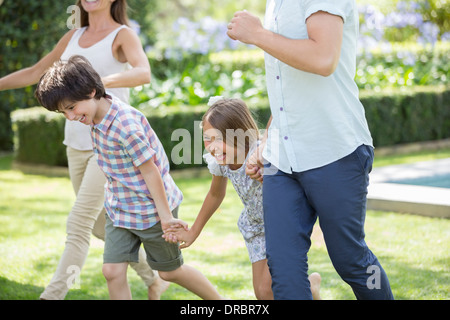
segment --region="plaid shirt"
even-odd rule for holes
[[[114,97],[111,107],[101,123],[92,126],[91,132],[94,148],[98,163],[108,179],[105,188],[105,208],[109,217],[113,222],[114,226],[124,228],[141,230],[149,228],[160,221],[154,201],[138,168],[143,163],[153,158],[154,162],[159,170],[163,180],[170,209],[175,209],[182,201],[182,193],[176,185],[169,173],[169,163],[162,145],[157,136],[142,113]]]

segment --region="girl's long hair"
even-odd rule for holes
[[[220,99],[213,104],[207,111],[202,118],[202,122],[208,121],[212,127],[220,131],[224,139],[228,145],[232,145],[238,149],[244,149],[246,154],[249,152],[250,148],[259,138],[259,131],[256,123],[250,111],[245,102],[240,99]]]

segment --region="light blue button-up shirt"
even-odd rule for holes
[[[356,65],[356,48],[359,25],[357,8],[354,0],[268,0],[264,25],[266,29],[293,39],[308,39],[306,19],[315,12],[322,11],[341,16],[344,22],[344,29],[340,60],[335,72],[327,77],[301,71],[291,67],[266,53],[265,58],[268,95],[273,118],[268,134],[268,139],[263,155],[265,159],[282,171],[287,173],[304,171],[329,164],[350,154],[361,144],[372,146],[372,140],[366,119],[364,109],[359,99],[359,92],[354,80]]]

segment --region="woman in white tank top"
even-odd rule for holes
[[[129,88],[150,82],[151,75],[149,62],[142,48],[142,44],[134,31],[128,27],[127,8],[126,0],[102,0],[96,1],[78,0],[77,4],[81,10],[81,28],[69,31],[62,37],[53,50],[33,66],[17,71],[0,79],[0,90],[19,88],[37,83],[43,73],[55,62],[61,59],[66,60],[72,55],[77,54],[85,56],[100,75],[108,93],[113,95],[128,103],[129,95]],[[67,236],[65,249],[53,278],[42,294],[40,299],[64,299],[71,285],[68,280],[73,274],[74,267],[80,272],[88,253],[91,233],[104,241],[105,212],[103,208],[105,176],[98,166],[94,155],[90,133],[90,127],[83,124],[66,121],[64,144],[67,146],[67,153],[70,176],[77,198],[67,220]],[[168,284],[160,279],[147,264],[145,254],[141,249],[139,263],[130,263],[148,287],[148,299],[159,299],[161,293],[167,288]]]

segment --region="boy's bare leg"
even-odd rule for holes
[[[128,284],[127,277],[127,273],[128,263],[105,263],[102,270],[104,275],[107,282],[109,294],[111,300],[131,300],[132,298],[130,289]]]
[[[217,291],[205,276],[199,271],[194,268],[187,265],[182,265],[182,266],[173,271],[159,271],[159,274],[162,279],[168,281],[173,282],[183,287],[205,300],[220,300],[224,299]]]

